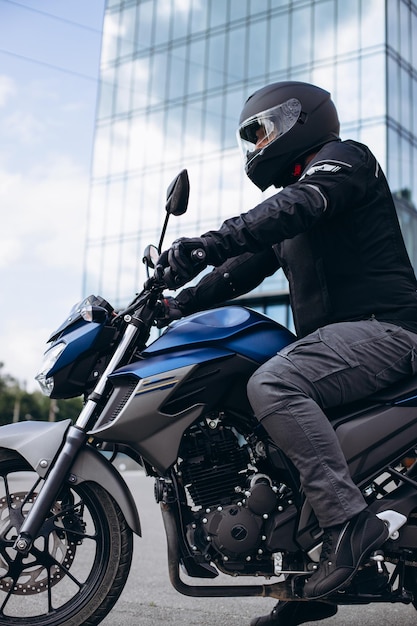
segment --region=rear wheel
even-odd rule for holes
[[[65,486],[51,509],[29,554],[23,557],[13,549],[14,540],[23,521],[40,491],[42,482],[39,477],[20,455],[12,451],[0,449],[0,625],[63,626],[92,626],[102,621],[112,608],[123,590],[130,569],[133,544],[132,533],[116,503],[103,488],[95,483],[84,483],[74,486]]]

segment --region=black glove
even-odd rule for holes
[[[206,244],[203,238],[182,238],[173,242],[172,247],[163,252],[159,258],[157,264],[169,269],[164,272],[164,281],[169,289],[176,289],[184,285],[201,272],[207,265],[207,257]]]
[[[157,318],[156,322],[157,328],[163,328],[168,325],[172,321],[177,320],[184,316],[184,314],[180,308],[180,306],[176,299],[172,297],[165,297],[160,302],[160,311]]]

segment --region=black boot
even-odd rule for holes
[[[287,601],[289,602],[280,601],[271,612],[270,614],[255,618],[251,622],[250,626],[296,626],[303,623],[325,619],[334,616],[338,610],[336,605],[322,602],[308,601]]]
[[[306,582],[304,588],[304,597],[312,599],[318,599],[337,591],[347,586],[358,570],[365,557],[382,545],[388,537],[389,533],[385,523],[367,509],[366,509],[352,519],[341,525],[326,529],[323,535],[323,542],[319,568]]]

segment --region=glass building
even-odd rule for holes
[[[125,304],[146,279],[141,259],[146,244],[157,243],[164,218],[165,188],[182,168],[188,169],[191,187],[189,209],[184,216],[171,219],[165,242],[167,247],[177,236],[196,236],[209,229],[219,227],[223,219],[248,210],[263,199],[260,191],[246,178],[236,141],[237,121],[244,101],[252,92],[270,82],[290,79],[310,82],[330,91],[340,114],[342,139],[350,138],[368,144],[378,158],[398,202],[398,211],[413,264],[417,267],[416,172],[417,162],[417,3],[409,0],[202,0],[107,0],[102,47],[100,91],[98,100],[85,257],[84,292],[101,293],[117,307]],[[283,323],[288,321],[286,281],[280,273],[266,280],[245,302],[262,309]]]

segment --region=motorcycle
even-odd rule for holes
[[[322,531],[300,487],[297,471],[255,419],[246,394],[246,384],[253,371],[296,338],[288,329],[254,310],[233,304],[191,315],[170,324],[156,339],[149,339],[161,312],[165,284],[163,267],[156,265],[169,217],[186,212],[190,182],[184,169],[168,187],[165,222],[158,248],[148,246],[144,258],[149,273],[143,289],[124,311],[116,312],[104,298],[91,296],[75,307],[61,326],[51,335],[37,379],[50,398],[69,398],[84,395],[84,405],[76,421],[13,423],[0,427],[0,625],[70,626],[99,624],[116,604],[130,572],[134,534],[141,535],[139,516],[131,493],[112,460],[120,453],[132,457],[155,483],[155,498],[162,514],[167,540],[169,577],[176,591],[194,597],[270,596],[280,600],[303,600],[303,584],[319,563]],[[328,411],[353,476],[371,509],[389,526],[389,537],[381,549],[369,555],[348,587],[325,599],[335,604],[359,604],[381,602],[417,603],[417,377],[353,404]],[[219,572],[234,577],[261,577],[263,584],[215,584]],[[183,571],[200,583],[191,585],[180,576]]]

